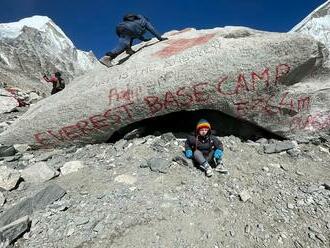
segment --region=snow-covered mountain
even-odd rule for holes
[[[55,71],[61,71],[67,82],[74,77],[94,68],[98,63],[96,58],[92,52],[86,52],[78,50],[72,42],[58,26],[49,18],[45,16],[32,16],[34,17],[25,18],[17,22],[0,24],[0,81],[7,83],[8,85],[17,86],[22,88],[37,89],[43,92],[49,92],[49,85],[39,81],[43,74],[47,73],[51,73]]]
[[[290,32],[297,32],[307,34],[312,36],[317,40],[321,42],[326,46],[329,51],[330,49],[330,1],[326,1],[325,3],[320,6],[311,13],[298,24],[295,27],[294,26]]]

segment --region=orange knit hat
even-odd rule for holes
[[[196,127],[196,128],[197,133],[201,128],[207,128],[211,130],[211,126],[209,122],[207,120],[203,119],[201,119],[198,123]]]

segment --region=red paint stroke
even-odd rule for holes
[[[154,54],[155,55],[162,58],[166,58],[175,55],[184,51],[190,48],[201,45],[206,43],[210,40],[216,35],[214,34],[208,34],[195,38],[191,38],[189,39],[185,38],[173,40],[170,40],[166,42],[169,46],[159,51]]]
[[[313,115],[303,116],[299,116],[292,118],[291,122],[290,123],[290,129],[293,130],[299,130],[312,129],[312,131],[318,131],[328,129],[330,128],[330,112],[325,112],[327,113],[318,113]]]

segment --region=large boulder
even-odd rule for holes
[[[45,188],[40,191],[34,195],[25,199],[21,201],[17,204],[11,207],[2,213],[0,217],[0,229],[19,219],[25,216],[31,216],[35,211],[39,211],[45,208],[49,205],[62,198],[66,194],[65,190],[56,184],[50,184]]]
[[[0,114],[7,113],[11,112],[16,109],[19,105],[18,101],[15,99],[11,93],[5,90],[0,88]]]
[[[322,80],[329,75],[315,73],[321,70],[326,57],[318,42],[311,37],[301,34],[274,33],[258,31],[242,27],[228,27],[206,30],[187,29],[180,32],[167,33],[169,40],[157,43],[153,39],[134,48],[140,50],[128,59],[123,55],[117,59],[118,64],[110,68],[100,67],[87,75],[76,79],[66,90],[39,102],[0,135],[0,143],[6,144],[25,143],[45,147],[58,146],[76,143],[87,143],[104,142],[118,129],[129,124],[148,118],[185,110],[190,111],[204,109],[217,110],[237,118],[245,120],[286,138],[309,138],[321,135],[329,129],[330,84]]]
[[[26,181],[30,183],[40,183],[45,182],[53,178],[58,175],[58,172],[52,168],[48,166],[45,162],[39,162],[28,167],[21,172],[21,177]]]
[[[0,189],[9,190],[7,191],[14,189],[16,186],[20,178],[20,173],[16,170],[9,168],[5,166],[1,166],[0,169]]]

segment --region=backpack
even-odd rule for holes
[[[126,14],[123,18],[123,21],[134,21],[139,19],[138,15],[132,13],[128,13],[130,14]]]
[[[58,89],[62,89],[61,90],[65,88],[65,84],[63,79],[60,77],[58,79],[58,83],[56,88]]]

